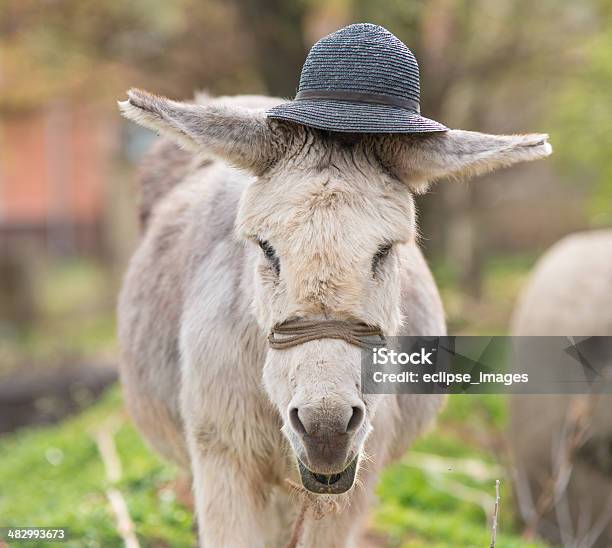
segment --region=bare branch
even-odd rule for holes
[[[134,525],[129,514],[127,504],[123,496],[119,490],[112,486],[120,481],[122,472],[120,459],[117,452],[113,436],[114,428],[109,422],[103,427],[97,431],[94,437],[102,460],[104,465],[107,479],[111,485],[105,492],[116,518],[117,526],[117,531],[121,537],[126,548],[140,548],[139,542],[134,532]]]
[[[497,531],[498,525],[499,510],[500,504],[500,481],[496,480],[496,488],[495,504],[493,516],[492,521],[492,532],[491,539],[490,548],[495,548],[496,544]]]

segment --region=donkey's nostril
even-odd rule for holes
[[[295,431],[302,435],[307,433],[306,429],[299,416],[299,409],[295,407],[290,409],[289,414],[290,423]]]
[[[355,432],[360,428],[363,423],[365,415],[363,407],[359,406],[352,406],[352,415],[348,422],[346,429],[347,432]]]

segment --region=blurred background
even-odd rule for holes
[[[351,22],[368,21],[386,26],[412,49],[421,65],[422,113],[451,127],[495,133],[548,132],[556,154],[550,160],[518,167],[465,183],[441,183],[418,201],[423,245],[443,294],[451,334],[506,334],[515,300],[539,254],[564,235],[578,230],[612,225],[612,100],[612,2],[608,0],[421,0],[132,0],[0,0],[0,525],[69,525],[87,546],[122,545],[104,494],[108,481],[94,441],[100,428],[111,428],[125,470],[119,484],[127,500],[139,541],[145,546],[189,546],[193,541],[191,514],[174,485],[178,474],[146,449],[122,412],[119,390],[114,385],[117,352],[114,321],[115,300],[122,273],[137,240],[135,166],[156,136],[122,120],[115,105],[129,87],[140,87],[175,98],[189,99],[197,89],[215,94],[260,93],[292,98],[308,48],[319,38]],[[501,396],[454,396],[436,431],[418,443],[415,454],[384,475],[371,525],[372,546],[485,546],[489,535],[487,520],[494,494],[494,478],[505,480],[503,546],[524,546],[519,514],[514,508],[504,449],[505,407]],[[443,474],[452,460],[454,474]]]

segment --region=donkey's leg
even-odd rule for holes
[[[202,548],[264,548],[264,530],[269,488],[256,469],[236,460],[233,456],[226,453],[212,453],[196,447],[192,452],[192,469],[194,481],[195,501],[198,522],[199,544]]]

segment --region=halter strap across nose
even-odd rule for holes
[[[321,339],[336,339],[343,340],[355,346],[363,348],[371,348],[386,341],[380,328],[368,325],[360,321],[324,320],[310,320],[294,319],[275,325],[271,330],[268,336],[269,347],[278,350],[293,347],[311,341]],[[380,340],[372,340],[376,336]]]

